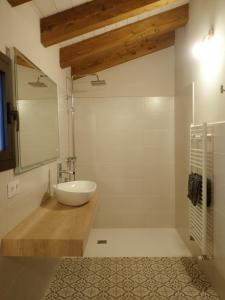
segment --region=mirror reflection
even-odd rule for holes
[[[15,60],[16,94],[17,108],[19,112],[20,123],[18,135],[18,172],[21,172],[57,158],[59,154],[58,120],[58,108],[57,85],[45,74],[25,57],[17,50],[15,50]]]

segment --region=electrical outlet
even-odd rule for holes
[[[8,183],[8,198],[11,198],[18,194],[19,194],[20,190],[20,187],[19,180],[15,180],[13,181]]]

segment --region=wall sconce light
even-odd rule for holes
[[[207,82],[215,82],[219,73],[219,71],[221,68],[221,63],[223,59],[224,54],[223,51],[223,40],[218,31],[215,35],[215,33],[213,28],[212,28],[207,32],[209,33],[205,36],[198,42],[193,46],[192,51],[193,56],[199,61],[199,65],[197,66],[199,69],[202,79]],[[224,91],[222,93],[222,87],[221,90],[222,94]]]
[[[225,89],[223,84],[222,86],[221,84],[220,89],[221,94],[225,93]]]
[[[217,45],[214,39],[214,30],[215,29],[211,28],[208,33],[201,41],[196,43],[193,48],[192,51],[193,54],[196,59],[200,61],[206,61],[210,59],[212,59],[213,56],[216,55],[217,47]]]

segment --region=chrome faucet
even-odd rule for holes
[[[75,179],[75,170],[71,171],[72,170],[63,170],[62,167],[62,163],[60,163],[62,162],[58,163],[57,170],[57,182],[60,183],[62,182],[63,178],[63,176],[61,175],[65,174],[69,175],[69,181],[71,180],[71,176],[73,176],[74,181]],[[65,180],[68,181],[68,179]]]

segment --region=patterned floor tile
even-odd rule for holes
[[[116,300],[114,299],[125,300],[188,300],[194,299],[199,300],[217,300],[219,299],[215,291],[199,269],[193,258],[129,258],[106,258],[66,258],[62,259],[50,284],[45,296],[44,300]]]

